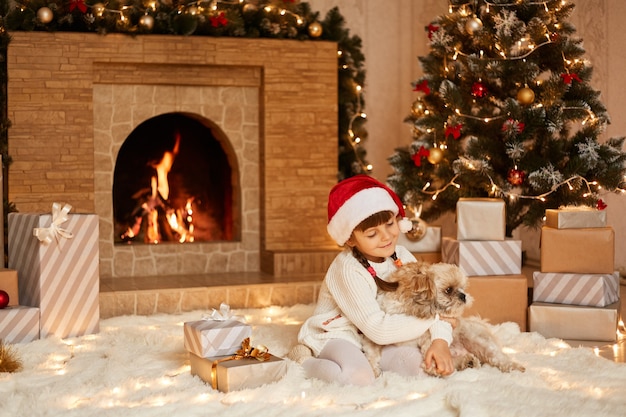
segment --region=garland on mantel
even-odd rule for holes
[[[10,163],[8,152],[8,131],[10,124],[7,115],[7,81],[6,52],[10,39],[9,31],[50,31],[94,32],[104,35],[108,33],[122,33],[134,36],[148,36],[152,34],[165,34],[191,36],[217,36],[332,41],[338,43],[338,180],[371,171],[372,167],[366,162],[362,141],[367,138],[362,87],[365,81],[364,56],[361,51],[362,40],[357,36],[351,36],[337,7],[329,10],[324,19],[319,20],[319,12],[313,12],[308,3],[295,0],[180,0],[109,0],[17,0],[9,6],[9,0],[0,0],[0,13],[4,16],[0,30],[0,44],[2,56],[2,88],[0,124],[0,149],[6,168]]]

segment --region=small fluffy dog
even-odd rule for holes
[[[398,282],[399,286],[395,291],[380,292],[377,299],[384,312],[395,314],[402,313],[424,319],[434,318],[438,313],[440,317],[455,317],[458,323],[453,333],[453,341],[450,348],[456,370],[480,367],[483,363],[493,366],[504,372],[516,370],[524,371],[523,367],[510,359],[502,350],[498,342],[485,321],[477,317],[462,317],[465,307],[471,305],[473,298],[465,291],[469,280],[459,267],[453,264],[439,263],[434,264],[418,261],[401,267],[388,278],[389,282]],[[376,374],[380,376],[381,370],[379,365],[382,347],[364,337],[363,345],[364,351]],[[424,355],[431,344],[431,336],[428,330],[418,339],[401,343],[400,345],[418,346]],[[433,367],[425,370],[428,374],[437,375]]]

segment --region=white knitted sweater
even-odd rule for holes
[[[339,338],[347,340],[361,348],[361,333],[379,345],[393,344],[417,338],[430,328],[432,339],[443,339],[450,343],[452,339],[452,328],[449,323],[436,319],[423,320],[401,314],[386,314],[379,306],[376,300],[377,288],[375,281],[370,274],[351,253],[350,249],[345,249],[334,259],[327,272],[321,287],[316,308],[312,316],[303,323],[298,335],[298,341],[312,349],[315,356],[319,355],[326,342],[330,339]],[[383,263],[371,263],[379,278],[384,279],[397,268],[392,259],[388,258]],[[415,257],[404,247],[396,246],[396,254],[403,264],[416,261]]]

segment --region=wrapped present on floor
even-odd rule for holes
[[[203,358],[210,357],[229,355],[233,354],[241,348],[242,341],[250,337],[252,330],[250,326],[230,315],[228,305],[222,304],[220,308],[221,314],[217,310],[213,310],[213,314],[200,320],[188,322],[184,322],[184,346],[187,351]]]
[[[620,312],[620,300],[604,307],[596,307],[533,302],[529,308],[529,327],[530,331],[539,333],[547,338],[557,338],[569,340],[599,341],[610,342],[616,341],[618,336],[618,324]]]
[[[615,235],[612,227],[564,229],[559,229],[543,226],[541,230],[540,255],[540,272],[553,272],[595,274],[611,274],[615,271],[614,258],[614,241]]]
[[[269,353],[265,347],[250,347],[250,338],[245,338],[239,349],[234,355],[203,358],[190,352],[190,358],[191,374],[200,378],[211,385],[215,389],[225,392],[254,388],[277,381],[284,376],[287,370],[287,364],[284,360]]]
[[[470,240],[504,240],[506,233],[505,204],[503,200],[498,198],[460,198],[457,203],[456,207],[457,239],[461,241]]]
[[[536,270],[533,274],[533,301],[551,303],[601,307],[611,304],[619,300],[620,296],[620,288],[619,271],[612,274],[588,274],[566,273],[543,273]]]
[[[587,228],[606,227],[607,223],[606,216],[606,211],[586,206],[579,206],[571,207],[569,206],[558,209],[547,209],[545,213],[546,217],[545,226],[559,229],[574,228]]]
[[[406,234],[402,233],[399,236],[397,244],[404,247],[413,253],[432,253],[441,251],[441,227],[435,226],[425,226],[422,235],[413,235],[409,233]]]
[[[445,236],[442,240],[442,261],[448,263],[456,264],[469,276],[506,275],[510,275],[521,274],[522,256],[522,249],[521,240],[508,239],[500,241],[462,241]]]
[[[40,308],[40,338],[54,335],[63,338],[95,333],[99,332],[99,220],[96,214],[70,214],[71,206],[54,203],[51,214],[8,213],[8,231],[9,267],[18,271],[20,304]]]
[[[9,297],[9,301],[8,306],[15,306],[19,305],[18,275],[16,270],[8,269],[0,269],[0,289],[6,292]]]
[[[25,343],[40,339],[40,313],[39,308],[24,306],[10,306],[0,310],[0,339],[7,343]]]
[[[478,276],[469,277],[469,283],[467,291],[474,299],[473,304],[465,310],[464,316],[479,316],[484,319],[486,319],[492,324],[497,324],[507,322],[513,322],[518,324],[521,331],[526,331],[527,323],[528,295],[528,280],[526,276],[520,274],[518,275]]]

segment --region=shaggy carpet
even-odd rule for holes
[[[626,415],[626,365],[599,358],[590,348],[574,348],[557,339],[546,339],[535,333],[521,333],[517,325],[510,323],[494,326],[494,330],[509,353],[526,367],[526,372],[505,374],[489,367],[461,371],[447,378],[424,377],[407,378],[391,373],[383,374],[372,387],[339,386],[305,378],[301,367],[289,360],[287,374],[277,382],[257,388],[227,393],[218,392],[190,373],[188,354],[183,347],[183,322],[200,319],[205,312],[197,311],[177,315],[125,316],[102,320],[100,334],[67,339],[51,338],[14,346],[24,365],[22,372],[0,374],[0,416],[139,416],[226,416],[230,417],[319,416],[430,416],[495,417],[622,416]],[[253,328],[252,345],[265,344],[275,356],[284,357],[295,342],[300,323],[312,313],[312,305],[299,305],[292,307],[276,307],[254,310],[235,310],[235,314],[244,316]]]

